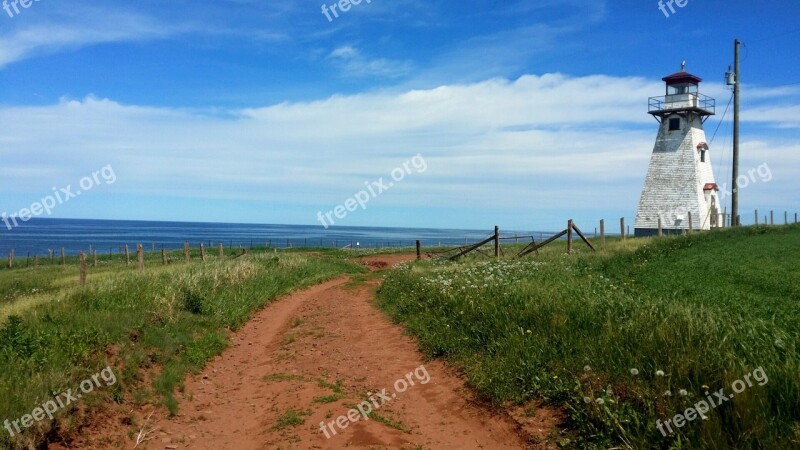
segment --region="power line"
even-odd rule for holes
[[[732,93],[723,115],[720,120],[711,139],[710,144],[713,144],[715,138],[719,129],[723,122],[727,114],[733,99],[733,93]]]

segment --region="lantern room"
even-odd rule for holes
[[[699,85],[702,79],[685,71],[685,64],[682,71],[662,78],[665,83],[666,92],[664,96],[653,97],[649,98],[649,108],[648,112],[660,122],[667,116],[690,112],[698,114],[703,121],[715,114],[715,99],[699,93]]]

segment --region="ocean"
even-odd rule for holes
[[[267,246],[279,248],[294,247],[344,247],[351,244],[357,248],[413,246],[416,240],[421,240],[423,246],[461,244],[478,241],[492,234],[491,230],[428,229],[367,227],[332,227],[327,230],[318,225],[276,225],[137,221],[34,218],[9,230],[4,226],[0,227],[0,255],[6,255],[13,249],[17,258],[36,255],[45,257],[50,249],[58,253],[62,247],[69,256],[91,248],[101,253],[117,253],[127,244],[133,249],[141,243],[146,251],[161,249],[180,249],[187,240],[193,247],[202,242],[212,247],[220,243],[227,247],[262,247]],[[520,235],[532,233],[519,232]]]

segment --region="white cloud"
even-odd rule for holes
[[[336,48],[330,53],[327,59],[342,71],[346,76],[364,77],[375,76],[395,78],[408,74],[411,69],[411,63],[392,60],[384,58],[370,58],[363,56],[359,50],[351,46],[347,45]]]
[[[658,81],[604,76],[570,77],[559,74],[524,76],[516,80],[494,79],[478,83],[396,93],[375,93],[333,97],[315,102],[289,103],[217,114],[209,112],[123,105],[108,99],[65,100],[47,107],[0,108],[0,156],[4,161],[4,193],[12,186],[19,191],[45,191],[112,163],[119,178],[114,192],[145,195],[172,195],[196,198],[225,198],[308,205],[310,223],[318,205],[336,204],[362,187],[364,181],[388,176],[389,171],[419,152],[428,162],[429,170],[403,182],[402,186],[380,199],[384,206],[411,204],[457,208],[512,208],[521,204],[543,208],[563,208],[565,200],[587,209],[635,208],[656,132],[656,124],[646,113],[646,98],[662,89]],[[773,132],[766,136],[743,136],[744,145],[763,152],[764,161],[790,175],[800,171],[800,161],[789,152],[798,152],[791,139]],[[797,191],[796,179],[784,179],[777,174],[771,187]],[[776,117],[786,111],[761,108],[746,117]]]
[[[12,27],[4,28],[0,35],[0,69],[14,62],[43,54],[49,54],[66,50],[72,50],[90,45],[117,42],[126,42],[159,39],[190,31],[193,27],[165,23],[135,12],[103,7],[87,7],[83,5],[72,5],[68,8],[41,4],[38,9],[24,10],[25,16],[13,17]]]

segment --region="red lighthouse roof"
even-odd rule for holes
[[[699,84],[703,80],[696,76],[684,71],[661,78],[668,84],[679,84],[684,83]]]

